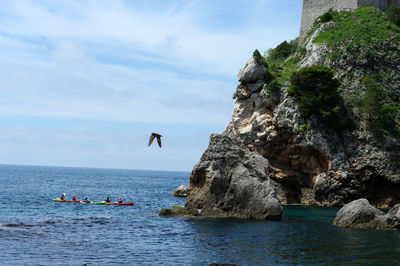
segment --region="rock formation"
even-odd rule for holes
[[[190,186],[191,190],[186,201],[185,208],[162,209],[159,215],[164,216],[199,216],[228,217],[277,220],[281,218],[282,208],[278,201],[275,194],[275,190],[271,181],[268,176],[268,160],[264,158],[257,153],[249,150],[240,140],[231,138],[227,136],[214,134],[210,138],[210,143],[208,148],[202,156],[200,161],[193,169],[190,179]]]
[[[186,201],[185,212],[203,215],[243,217],[261,219],[278,219],[281,214],[280,204],[297,204],[327,206],[341,206],[356,199],[365,198],[375,207],[388,208],[400,203],[400,138],[396,135],[392,135],[382,140],[377,132],[372,132],[367,122],[377,120],[374,113],[362,114],[357,104],[364,99],[369,82],[364,77],[381,77],[375,80],[377,87],[385,88],[387,97],[381,100],[382,104],[399,106],[400,98],[400,35],[380,40],[375,36],[363,46],[359,45],[369,36],[362,36],[363,40],[348,39],[334,46],[315,41],[320,35],[336,26],[334,21],[317,24],[299,49],[280,64],[284,67],[291,60],[295,59],[299,68],[320,64],[330,67],[341,83],[338,90],[341,101],[341,117],[354,125],[346,128],[338,122],[336,129],[328,128],[321,123],[321,117],[314,115],[306,118],[302,116],[295,98],[288,94],[290,83],[288,78],[277,88],[269,89],[268,66],[254,57],[250,58],[239,72],[238,79],[240,83],[233,94],[235,101],[231,120],[222,135],[211,135],[209,146],[192,172],[190,179],[191,191]],[[362,12],[375,16],[379,10],[371,8]],[[350,21],[362,26],[356,17]],[[393,120],[395,127],[399,127],[398,120]],[[376,213],[374,217],[381,217],[382,213]]]
[[[336,225],[342,227],[357,229],[400,229],[400,204],[395,205],[390,211],[386,214],[382,211],[374,207],[369,204],[368,200],[364,199],[359,199],[347,204],[340,209],[335,218],[334,223]]]
[[[217,135],[210,136],[210,144],[208,148],[204,153],[200,161],[193,169],[190,179],[191,192],[187,198],[185,208],[190,209],[197,209],[201,211],[201,215],[224,216],[257,219],[280,219],[282,210],[274,191],[271,181],[268,177],[268,160],[256,153],[251,151],[238,140],[227,136]]]
[[[178,197],[187,197],[188,193],[190,192],[190,188],[189,186],[181,185],[181,186],[174,190],[172,194],[173,196]]]
[[[240,139],[249,149],[258,153],[269,161],[269,175],[276,189],[281,204],[298,203],[307,205],[340,206],[355,199],[366,197],[374,206],[386,208],[400,202],[399,138],[379,142],[360,121],[360,114],[350,106],[345,107],[347,117],[357,125],[354,129],[344,129],[340,132],[323,128],[318,117],[312,116],[307,120],[302,117],[294,98],[288,95],[287,91],[289,84],[283,84],[279,90],[272,91],[265,88],[263,75],[259,74],[257,80],[243,78],[250,65],[246,63],[237,76],[240,82],[233,96],[236,100],[231,121],[223,134],[232,138]],[[312,33],[304,45],[305,53],[300,58],[299,66],[301,68],[317,64],[322,64],[333,67],[335,74],[342,82],[340,89],[343,97],[349,99],[365,92],[361,91],[363,75],[372,75],[378,71],[384,71],[389,77],[383,79],[381,85],[390,88],[400,86],[398,71],[391,71],[400,67],[400,48],[395,42],[385,41],[375,43],[376,47],[365,47],[363,53],[373,55],[374,64],[371,70],[360,54],[359,59],[344,49],[335,61],[329,55],[333,50],[325,44],[312,41],[321,33],[334,26],[331,22],[323,24]],[[253,68],[258,68],[260,74],[265,67],[259,63]]]

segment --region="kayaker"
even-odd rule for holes
[[[65,200],[65,194],[62,194],[60,198],[61,200]]]
[[[119,203],[123,203],[123,198],[121,197],[118,202]]]
[[[106,202],[108,203],[112,202],[111,201],[110,197],[107,197]]]
[[[90,203],[91,202],[87,199],[89,198],[85,198],[84,202],[86,203]]]
[[[73,195],[72,200],[75,201],[76,201],[76,199],[75,195]]]

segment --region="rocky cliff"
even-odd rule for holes
[[[193,170],[190,181],[192,189],[186,201],[186,209],[206,210],[210,214],[266,219],[280,217],[280,206],[276,199],[282,204],[297,204],[327,206],[340,206],[359,198],[366,198],[373,206],[387,208],[400,202],[400,143],[399,124],[400,90],[400,27],[388,20],[387,14],[370,6],[357,11],[328,14],[316,21],[302,46],[296,47],[295,42],[285,42],[262,57],[257,50],[238,73],[239,84],[233,95],[235,102],[231,121],[222,135],[213,135],[207,150]],[[328,128],[324,110],[307,116],[301,111],[299,98],[290,93],[293,73],[314,65],[323,65],[331,69],[334,77],[340,82],[334,116]]]
[[[275,191],[268,176],[269,166],[268,160],[258,154],[248,149],[240,140],[222,135],[212,135],[210,138],[210,144],[208,148],[204,153],[200,161],[193,169],[190,179],[190,184],[191,190],[187,198],[185,207],[189,209],[196,209],[201,210],[201,215],[220,216],[226,216],[242,218],[261,219],[280,219],[282,210],[277,198]]]
[[[380,207],[389,207],[400,202],[400,195],[399,140],[398,108],[392,115],[392,135],[383,129],[373,128],[385,119],[368,109],[368,105],[380,104],[381,109],[387,106],[398,106],[400,99],[399,95],[400,83],[400,45],[398,31],[395,25],[389,24],[397,33],[385,39],[376,38],[369,40],[366,34],[361,41],[355,37],[329,44],[328,37],[323,41],[315,41],[324,33],[340,28],[339,22],[316,23],[304,46],[284,61],[290,61],[295,56],[299,69],[318,64],[322,64],[332,68],[336,77],[342,82],[339,91],[342,103],[342,120],[348,120],[353,123],[353,127],[343,128],[338,124],[339,130],[333,130],[323,126],[318,116],[312,116],[306,119],[300,113],[296,99],[288,94],[289,82],[283,83],[279,89],[271,90],[266,87],[261,73],[265,66],[251,58],[239,72],[238,79],[240,83],[234,94],[236,101],[231,121],[222,134],[241,140],[250,150],[255,151],[269,161],[269,177],[274,181],[280,203],[299,203],[309,205],[341,205],[361,197],[367,198],[373,205]],[[362,21],[357,17],[367,12],[376,17],[384,13],[368,7],[354,13],[346,12],[349,20],[358,20],[359,25]],[[375,82],[382,95],[373,94],[369,95],[368,86]],[[381,97],[382,101],[378,103],[368,101],[369,97]],[[371,25],[360,24],[365,28]]]

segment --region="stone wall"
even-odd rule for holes
[[[383,10],[388,8],[390,6],[391,2],[397,2],[399,1],[381,0],[357,0],[358,7],[367,6],[374,6]]]
[[[390,5],[395,4],[400,5],[400,0],[303,0],[303,8],[299,39],[301,43],[306,36],[308,31],[316,18],[320,16],[326,12],[330,9],[339,10],[337,11],[348,10],[354,10],[360,7],[367,6],[374,6],[383,10],[388,8]]]
[[[333,8],[332,1],[330,0],[303,0],[303,6],[301,23],[299,39],[301,43],[306,36],[307,32],[313,23],[315,19],[326,12],[331,8]]]
[[[332,5],[334,10],[341,10],[339,11],[346,10],[353,10],[357,8],[358,4],[358,0],[332,0]],[[375,1],[377,0],[373,0]]]

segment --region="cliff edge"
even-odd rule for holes
[[[262,56],[257,50],[238,73],[239,84],[234,93],[235,102],[231,120],[222,135],[211,135],[209,147],[193,170],[190,179],[192,189],[187,198],[185,207],[189,210],[203,211],[209,215],[241,217],[261,219],[278,219],[281,214],[280,204],[297,204],[327,206],[342,206],[356,199],[365,198],[375,207],[388,208],[400,203],[400,51],[400,9],[384,11],[371,7],[364,7],[353,12],[337,12],[330,10],[317,19],[301,46],[297,41],[284,42]]]

